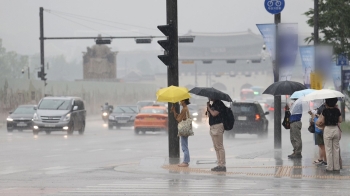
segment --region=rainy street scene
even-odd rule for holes
[[[0,13],[0,196],[56,196],[175,195],[188,196],[245,195],[350,195],[350,12],[350,0],[106,0],[94,1],[90,0],[1,0]]]

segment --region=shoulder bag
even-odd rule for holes
[[[192,120],[189,116],[187,111],[186,114],[186,120],[184,120],[178,123],[178,136],[186,136],[184,137],[193,136],[194,134],[192,128]]]

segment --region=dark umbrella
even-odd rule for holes
[[[272,84],[262,93],[265,94],[269,94],[277,96],[280,95],[291,95],[296,91],[298,91],[306,89],[306,87],[302,84],[298,82],[292,81],[280,81]]]
[[[190,93],[195,94],[197,95],[206,97],[217,100],[221,100],[225,101],[232,102],[232,101],[229,95],[216,89],[211,87],[212,88],[206,87],[195,87],[189,91]]]

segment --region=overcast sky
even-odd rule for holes
[[[2,38],[4,47],[22,54],[30,55],[39,53],[39,6],[52,12],[44,12],[44,37],[65,36],[95,36],[100,33],[105,36],[121,36],[162,35],[155,27],[166,23],[166,0],[50,0],[1,0],[0,13],[0,38]],[[275,18],[264,9],[264,0],[178,0],[178,15],[179,35],[186,33],[190,30],[194,32],[233,32],[246,31],[249,27],[254,33],[259,33],[256,24],[261,23],[272,23]],[[50,40],[45,42],[45,56],[64,54],[69,59],[81,59],[81,51],[86,51],[86,47],[94,44],[93,40]],[[299,33],[310,35],[313,30],[305,24],[307,19],[302,13],[313,7],[313,0],[286,0],[286,5],[282,15],[282,22],[289,23],[295,22],[299,24]],[[161,50],[155,41],[150,45],[138,45],[132,40],[114,40],[110,46],[116,51],[127,51],[139,49],[146,50]],[[113,21],[114,23],[95,20],[93,18]],[[78,16],[84,16],[83,20],[79,19]],[[119,23],[129,24],[134,26],[123,25]],[[95,21],[104,25],[90,22]]]

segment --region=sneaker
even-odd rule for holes
[[[226,172],[226,167],[224,166],[218,166],[213,168],[212,167],[211,171],[220,172]]]
[[[302,158],[302,155],[300,154],[294,154],[287,157],[293,159],[298,159]]]
[[[319,167],[326,167],[327,166],[327,162],[322,161],[323,162],[317,165]]]

